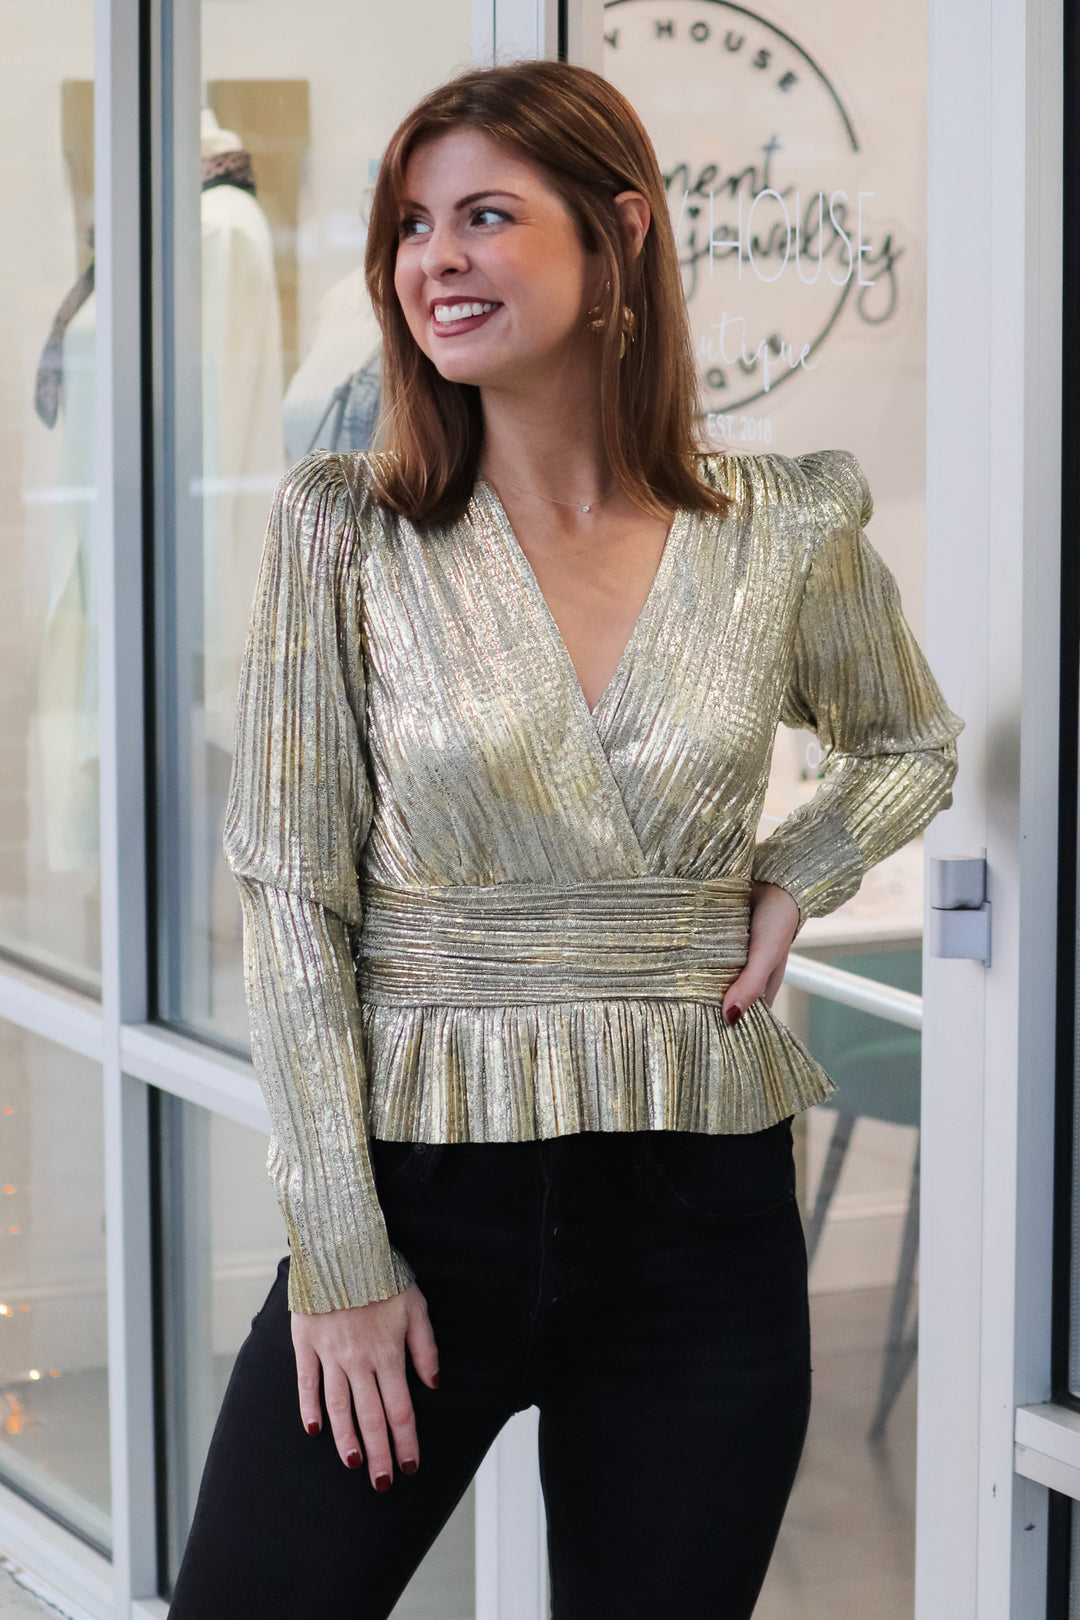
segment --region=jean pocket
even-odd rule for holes
[[[788,1207],[795,1200],[795,1181],[789,1131],[777,1126],[751,1136],[712,1136],[701,1133],[675,1132],[662,1138],[657,1154],[660,1179],[675,1203],[692,1214],[713,1220],[736,1222],[758,1220]]]

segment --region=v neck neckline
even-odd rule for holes
[[[677,508],[666,533],[661,555],[644,601],[635,619],[618,660],[594,707],[590,709],[574,663],[530,561],[522,548],[499,496],[493,485],[481,475],[477,479],[474,491],[483,490],[496,521],[496,525],[505,540],[562,665],[565,679],[593,729],[597,728],[608,698],[618,684],[655,614],[657,602],[663,593],[667,577],[673,565],[673,556],[691,513],[685,508]]]

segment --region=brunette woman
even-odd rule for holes
[[[851,454],[729,456],[698,453],[691,349],[663,183],[650,142],[630,105],[598,75],[558,63],[534,62],[466,74],[421,101],[389,142],[372,206],[366,277],[385,340],[380,454],[314,453],[286,475],[271,519],[240,699],[226,849],[242,895],[254,1060],[273,1115],[270,1160],[292,1251],[238,1358],[211,1449],[172,1620],[383,1620],[513,1412],[537,1405],[554,1620],[748,1620],[763,1580],[803,1443],[811,1389],[805,1252],[794,1194],[790,1117],[831,1094],[831,1081],[770,1011],[798,925],[851,897],[868,867],[917,834],[948,800],[959,729],[902,617],[893,579],[864,537],[871,496]],[[778,721],[815,730],[827,761],[815,796],[761,844],[754,843]]]

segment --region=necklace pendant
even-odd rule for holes
[[[588,514],[591,508],[589,504],[587,504],[582,506],[582,512]]]

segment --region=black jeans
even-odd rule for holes
[[[728,1137],[679,1132],[591,1133],[532,1143],[434,1145],[372,1143],[373,1165],[391,1239],[410,1259],[427,1302],[440,1356],[441,1388],[432,1391],[408,1368],[417,1421],[421,1467],[376,1494],[365,1470],[345,1470],[328,1430],[309,1438],[300,1424],[286,1295],[287,1259],[237,1359],[213,1439],[169,1620],[384,1620],[467,1487],[500,1428],[515,1411],[537,1405],[554,1620],[749,1620],[763,1581],[802,1448],[809,1409],[810,1373],[805,1249],[795,1195],[789,1121],[751,1136]]]

